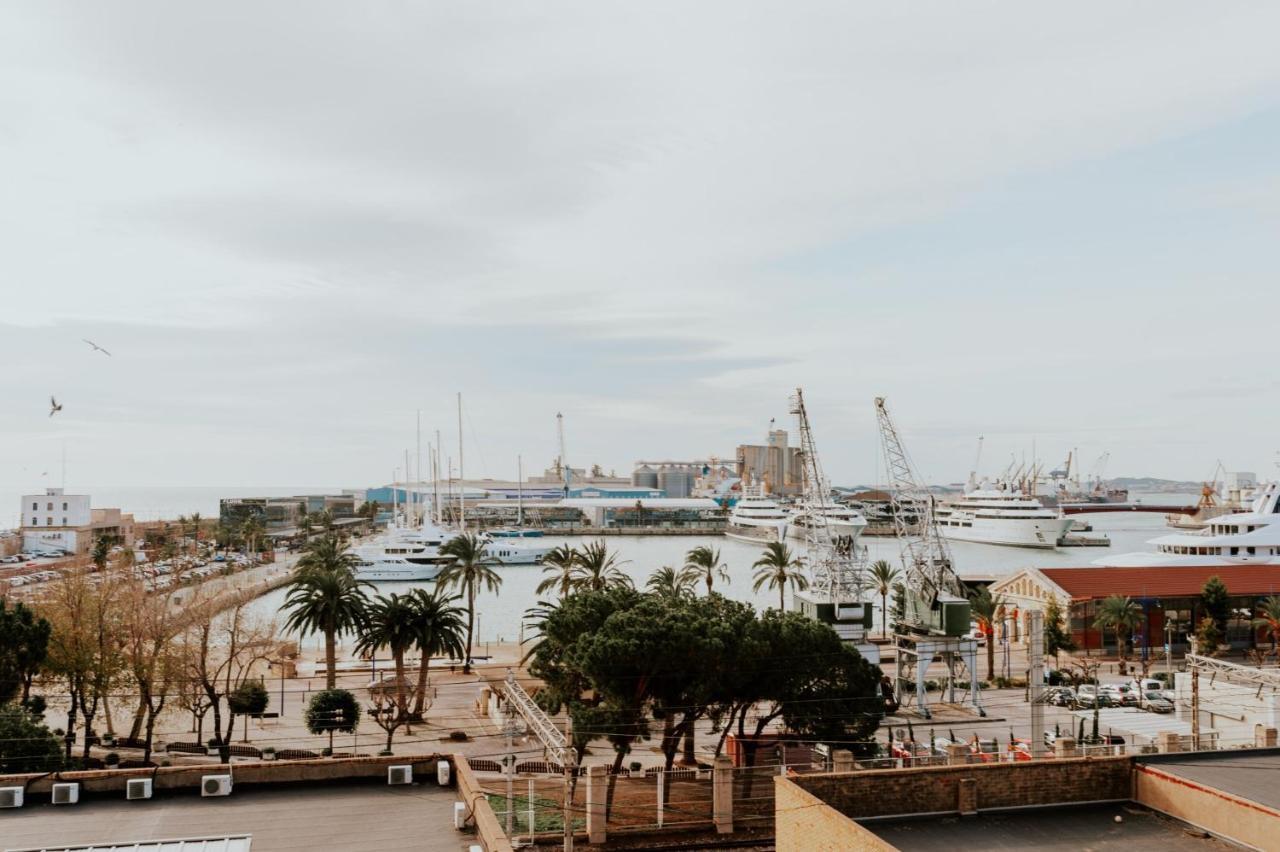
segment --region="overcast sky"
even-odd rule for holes
[[[839,483],[873,481],[879,451],[871,398],[887,395],[919,465],[934,482],[963,480],[983,433],[988,472],[1033,449],[1053,464],[1078,445],[1088,465],[1110,450],[1110,473],[1207,479],[1217,463],[1273,476],[1278,416],[1277,256],[1280,252],[1280,5],[1261,3],[730,3],[94,3],[41,1],[0,6],[0,492],[39,487],[66,447],[74,484],[374,484],[387,480],[414,438],[414,412],[455,446],[454,392],[465,394],[468,475],[513,476],[518,452],[537,470],[556,455],[555,412],[565,412],[569,460],[628,471],[635,458],[731,455],[737,443],[761,440],[772,416],[787,424],[787,395],[804,386],[828,472]],[[87,336],[113,352],[109,359],[80,342]],[[66,407],[49,419],[50,392]]]

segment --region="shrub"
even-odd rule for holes
[[[253,715],[263,713],[269,704],[269,695],[262,681],[251,680],[243,683],[227,696],[228,704],[230,711],[238,715]]]
[[[319,734],[332,732],[353,733],[357,728],[361,713],[361,708],[354,694],[344,689],[322,690],[314,694],[304,712],[304,720],[308,731],[313,734]]]
[[[328,747],[323,747],[320,752],[321,756],[327,757],[332,756],[333,750]]]
[[[639,772],[642,768],[642,764],[638,761],[631,761],[629,765],[629,769],[633,772]]]
[[[63,768],[64,763],[61,744],[57,736],[23,707],[7,705],[0,707],[0,774],[8,774],[55,771]]]
[[[109,752],[104,759],[104,763],[108,766],[117,766],[120,762],[120,757],[118,753],[114,752]]]
[[[383,749],[378,752],[378,756],[383,757],[388,756],[392,756],[393,752],[389,749]]]
[[[456,730],[449,733],[449,738],[451,741],[464,742],[469,739],[468,734],[464,731]]]

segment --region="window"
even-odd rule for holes
[[[64,512],[67,511],[68,505],[65,501],[62,504],[62,509]]]
[[[46,520],[46,525],[51,527],[52,523],[52,517],[48,517]]]
[[[65,517],[63,517],[61,521],[61,525],[65,526],[67,525],[67,521]]]
[[[47,505],[47,510],[52,512],[53,508],[53,504],[54,503],[50,502]]]
[[[38,503],[34,502],[33,502],[32,506],[32,510],[34,511],[38,511]]]
[[[33,516],[31,521],[31,525],[33,526],[38,525],[38,518]]]

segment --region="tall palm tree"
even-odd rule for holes
[[[459,600],[459,596],[446,594],[439,586],[432,593],[420,588],[412,590],[409,594],[415,608],[418,635],[416,645],[421,654],[417,694],[413,714],[414,718],[421,718],[429,679],[429,664],[432,656],[445,654],[462,659],[464,652],[465,624],[462,618],[462,609],[454,605]]]
[[[198,551],[200,540],[202,517],[199,512],[194,512],[189,517],[189,522],[191,526],[192,536],[192,552]]]
[[[757,592],[766,585],[771,589],[777,588],[780,598],[780,611],[785,610],[785,591],[789,583],[794,590],[801,591],[808,588],[808,582],[802,571],[804,564],[804,558],[793,555],[792,551],[782,542],[771,542],[766,545],[762,556],[752,565],[755,569],[753,590]]]
[[[577,563],[578,551],[565,543],[550,550],[541,560],[543,574],[547,575],[536,588],[536,593],[541,595],[554,589],[562,600],[570,594],[573,588],[573,569]]]
[[[646,588],[659,596],[677,597],[687,594],[692,594],[693,590],[699,579],[698,575],[686,570],[678,570],[670,566],[663,566],[655,571],[646,582]]]
[[[1125,661],[1125,644],[1124,637],[1130,634],[1144,620],[1145,616],[1140,605],[1127,596],[1111,595],[1100,602],[1094,625],[1101,629],[1111,628],[1115,634],[1118,654],[1120,661]]]
[[[367,604],[361,624],[356,646],[358,653],[375,653],[382,648],[388,648],[392,654],[396,679],[395,688],[397,708],[402,717],[409,716],[405,671],[405,656],[418,642],[421,635],[419,621],[419,608],[413,596],[393,593],[388,597],[378,596]]]
[[[1001,612],[1005,609],[1007,602],[1003,596],[998,594],[993,596],[989,588],[984,588],[970,597],[970,609],[971,615],[978,623],[986,638],[987,660],[988,664],[987,681],[994,680],[995,634],[995,625]]]
[[[291,585],[282,609],[289,613],[285,624],[286,629],[303,633],[321,633],[325,636],[326,673],[326,688],[335,689],[336,638],[339,634],[355,630],[359,625],[367,602],[360,583],[354,576],[355,557],[344,552],[330,535],[312,542],[298,563],[298,571]]]
[[[250,554],[257,554],[259,540],[265,531],[263,524],[256,516],[251,515],[245,518],[240,527],[240,536]],[[250,561],[257,561],[252,556]]]
[[[704,545],[693,548],[687,553],[685,568],[690,574],[705,581],[708,595],[712,593],[714,580],[719,579],[726,584],[730,582],[727,565],[720,560],[720,550]]]
[[[1272,595],[1257,604],[1258,612],[1258,617],[1254,619],[1253,624],[1254,628],[1265,628],[1267,637],[1271,640],[1272,646],[1271,653],[1274,655],[1280,652],[1280,600],[1280,596]]]
[[[878,593],[882,599],[882,637],[887,638],[887,629],[890,619],[887,607],[887,598],[895,582],[899,578],[900,572],[886,560],[881,559],[872,563],[870,567],[870,577]]]
[[[303,513],[299,521],[299,526],[303,534],[304,544],[310,542],[313,529],[313,521],[310,513]]]
[[[620,568],[627,561],[619,561],[616,553],[610,553],[604,541],[597,541],[588,544],[578,552],[576,563],[571,571],[573,587],[578,590],[599,591],[617,587],[633,587],[633,581]]]
[[[467,634],[463,673],[470,673],[474,633],[475,598],[479,588],[483,586],[496,593],[503,582],[493,567],[502,564],[501,560],[489,554],[486,545],[476,534],[463,532],[444,544],[438,552],[455,558],[438,574],[437,581],[438,586],[452,586],[460,589],[467,599]]]

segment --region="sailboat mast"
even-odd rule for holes
[[[463,464],[463,438],[462,415],[462,395],[458,391],[457,398],[459,461],[458,471],[459,487],[459,532],[465,532],[465,482]]]
[[[522,458],[519,454],[517,458],[518,472],[518,480],[517,527],[523,527],[523,485]]]
[[[440,433],[437,428],[433,460],[433,507],[435,515],[435,521],[437,526],[441,526],[443,522],[443,517],[440,499],[439,481],[440,475],[440,456],[441,450]]]
[[[421,410],[418,408],[416,422],[416,457],[415,461],[416,473],[415,480],[418,486],[415,490],[414,509],[414,524],[420,526],[422,519],[420,490],[422,479],[422,452],[421,429]]]

